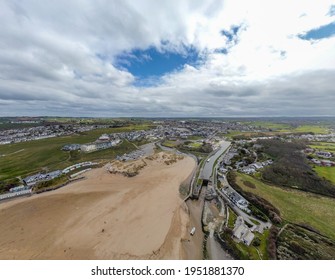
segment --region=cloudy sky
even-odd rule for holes
[[[171,0],[167,1],[147,0],[65,0],[50,1],[28,0],[0,0],[0,116],[32,115],[87,116],[158,116],[162,117],[169,116],[310,116],[335,115],[335,0],[320,0],[315,1],[307,0]]]

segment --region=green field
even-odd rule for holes
[[[268,122],[256,121],[258,122],[248,122],[247,124],[251,125],[258,126],[269,129],[273,130],[272,131],[266,132],[253,132],[231,131],[227,134],[223,136],[225,136],[231,138],[235,136],[256,137],[254,136],[264,135],[268,135],[268,136],[281,134],[296,133],[308,133],[321,134],[325,134],[329,133],[329,129],[327,127],[320,125],[302,125],[295,127],[289,124],[282,123]]]
[[[329,133],[329,131],[325,126],[321,125],[300,125],[296,127],[293,127],[292,125],[285,123],[264,122],[258,121],[260,122],[255,122],[250,124],[256,125],[278,131],[279,132],[294,132],[298,133],[303,132],[311,132],[317,134],[325,134]]]
[[[234,229],[235,224],[237,217],[237,215],[230,209],[232,208],[227,208],[229,209],[229,213],[228,226],[229,228]]]
[[[296,128],[292,129],[292,132],[311,132],[317,134],[325,134],[329,133],[329,129],[323,126],[311,125],[301,125]]]
[[[195,149],[201,147],[202,145],[202,143],[197,142],[193,142],[187,145],[190,146],[188,147],[195,148]]]
[[[238,135],[243,135],[243,132],[239,131],[232,131],[228,132],[229,133],[222,135],[225,137],[231,138]]]
[[[326,167],[316,166],[314,169],[321,178],[325,177],[324,178],[330,181],[335,185],[335,167]]]
[[[245,138],[259,137],[268,136],[277,136],[284,135],[284,136],[291,133],[298,133],[298,132],[291,130],[293,131],[283,130],[280,130],[276,131],[258,132],[249,132],[251,131],[245,132],[237,131],[233,131],[225,135],[225,137],[232,139]]]
[[[251,125],[258,126],[265,128],[266,128],[274,130],[289,130],[293,127],[292,126],[288,124],[281,123],[257,121],[255,122],[248,123]]]
[[[162,144],[162,145],[170,148],[174,148],[178,146],[179,145],[179,141],[165,140]]]
[[[103,159],[109,159],[115,157],[116,155],[125,153],[135,149],[135,148],[132,144],[125,141],[120,145],[114,148],[108,149],[86,154],[84,153],[78,153],[71,157],[70,153],[60,150],[64,145],[73,143],[82,144],[94,141],[102,134],[128,131],[135,130],[147,129],[148,125],[137,125],[135,126],[131,126],[119,128],[98,129],[83,133],[79,135],[74,135],[63,137],[58,137],[33,141],[4,145],[0,145],[0,174],[0,180],[4,180],[18,176],[25,176],[29,174],[41,171],[41,169],[52,170],[61,169],[74,163],[88,160]]]
[[[268,185],[248,175],[237,173],[237,183],[242,189],[260,196],[267,200],[280,210],[282,218],[288,222],[297,223],[304,223],[309,225],[318,230],[322,233],[334,239],[335,239],[335,220],[333,214],[335,207],[335,199],[312,194],[303,191],[283,189],[278,187]],[[248,181],[252,183],[257,187],[253,188],[248,187],[243,183]]]
[[[199,140],[204,138],[201,136],[191,135],[193,136],[188,136],[188,138],[186,139],[191,140]]]
[[[314,142],[310,145],[309,146],[314,149],[326,151],[335,153],[335,143],[323,142]]]

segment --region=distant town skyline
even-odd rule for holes
[[[245,1],[241,0],[175,1],[153,1],[148,0],[130,1],[74,1],[40,2],[29,1],[1,1],[0,6],[0,116],[60,116],[93,117],[265,117],[334,116],[335,92],[334,86],[335,68],[335,6],[333,0],[307,1]]]

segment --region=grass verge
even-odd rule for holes
[[[324,178],[328,180],[334,184],[335,184],[335,167],[326,167],[316,166],[314,169],[321,178]]]

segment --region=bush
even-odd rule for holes
[[[291,241],[290,244],[290,248],[291,250],[299,255],[304,255],[306,251],[305,250],[303,247],[301,247],[299,243],[295,241]]]
[[[269,259],[273,259],[273,260],[277,259],[277,253],[276,255],[277,248],[276,244],[277,238],[279,231],[278,227],[272,226],[270,229],[269,233],[268,242],[267,250],[269,258]]]
[[[244,185],[250,188],[255,189],[256,187],[252,182],[248,181],[244,181],[244,183],[243,181]]]
[[[252,245],[256,247],[260,246],[261,242],[261,240],[257,237],[255,237],[252,244],[254,244]]]

